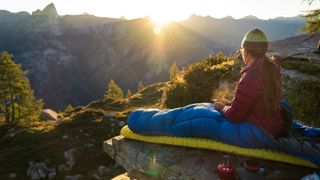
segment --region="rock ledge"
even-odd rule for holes
[[[150,179],[154,178],[159,179],[218,179],[216,171],[217,166],[223,159],[225,153],[221,152],[188,148],[164,145],[146,143],[133,140],[127,139],[122,136],[117,136],[104,142],[103,145],[104,151],[110,155],[116,162],[124,167],[130,177],[141,179]],[[313,170],[308,168],[263,160],[259,160],[265,170],[265,179],[299,179],[307,174],[311,174]],[[246,158],[235,155],[229,155],[231,161],[238,171],[241,162]]]

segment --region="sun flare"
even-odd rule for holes
[[[155,25],[156,26],[160,27],[171,21],[171,20],[170,18],[163,15],[163,14],[161,15],[152,15],[151,18],[153,22]]]
[[[161,27],[157,26],[156,25],[153,29],[153,31],[155,35],[159,35],[161,32]]]
[[[153,31],[155,35],[159,35],[162,31],[163,26],[164,26],[171,21],[171,19],[167,17],[162,14],[158,15],[153,15],[152,14],[151,19],[154,25]]]

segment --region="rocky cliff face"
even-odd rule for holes
[[[104,142],[103,146],[105,152],[119,164],[125,168],[129,176],[139,179],[199,179],[203,180],[210,179],[218,179],[216,170],[219,163],[223,161],[224,153],[220,152],[179,147],[146,143],[127,139],[122,136],[117,136]],[[264,173],[263,177],[266,179],[299,179],[305,175],[312,173],[312,169],[268,161],[259,160],[264,168]],[[231,163],[236,167],[236,177],[241,173],[240,164],[246,157],[242,157],[229,154]]]
[[[153,25],[148,18],[132,20],[101,18],[90,15],[60,16],[52,3],[42,10],[37,10],[31,15],[25,12],[13,13],[6,11],[0,11],[0,51],[5,50],[13,53],[15,62],[22,64],[22,68],[29,70],[29,77],[36,96],[44,99],[46,107],[61,109],[69,104],[76,105],[86,104],[92,100],[102,97],[106,89],[106,86],[110,79],[114,79],[125,92],[127,89],[136,90],[138,82],[141,81],[146,84],[167,80],[169,76],[168,72],[171,64],[175,62],[181,67],[206,57],[210,54],[220,51],[231,53],[237,48],[244,31],[265,22],[261,20],[244,20],[224,19],[218,20],[208,17],[191,18],[185,22],[168,24],[162,31],[161,35],[154,35],[153,30]],[[295,31],[287,33],[285,37],[295,34],[303,24],[302,19],[295,21],[267,21],[271,27],[279,27],[286,23],[290,23]],[[234,23],[242,24],[241,32],[230,26]]]

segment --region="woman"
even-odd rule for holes
[[[232,101],[230,106],[226,106],[220,102],[215,102],[215,106],[229,121],[236,123],[247,121],[265,130],[274,137],[279,137],[283,130],[284,122],[280,113],[281,84],[280,69],[281,69],[279,64],[275,58],[269,58],[266,54],[268,43],[265,33],[259,29],[254,29],[245,34],[241,44],[241,52],[243,60],[246,66],[241,72],[241,77],[237,86],[235,96]]]

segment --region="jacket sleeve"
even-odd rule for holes
[[[226,106],[222,109],[222,113],[226,118],[232,122],[236,123],[244,121],[250,111],[252,107],[252,106],[258,97],[263,93],[264,85],[263,79],[259,73],[255,71],[247,71],[242,75],[240,80],[236,88],[235,97],[234,97],[230,106]]]

